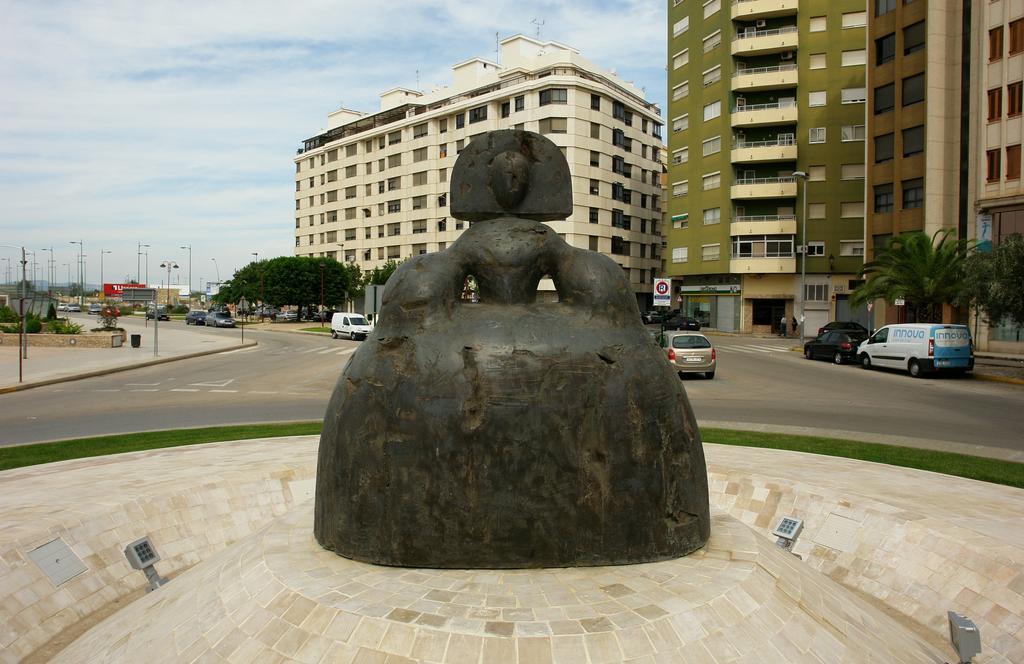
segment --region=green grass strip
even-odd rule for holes
[[[332,328],[328,327],[323,328],[319,327],[309,327],[305,328],[301,328],[301,331],[318,333],[325,334],[330,334]]]
[[[726,429],[704,428],[702,434],[703,442],[732,445],[795,451],[875,462],[956,476],[1020,488],[1024,488],[1024,464],[1020,463],[970,455],[832,438],[763,432],[752,432]]]
[[[111,435],[0,448],[0,470],[87,457],[232,440],[318,434],[322,425],[320,421],[308,422],[224,426]]]
[[[795,451],[868,461],[940,473],[1015,487],[1024,488],[1024,464],[982,457],[833,438],[709,428],[704,428],[701,433],[705,442],[720,444]],[[231,426],[123,434],[0,448],[0,470],[86,457],[222,441],[318,434],[321,429],[321,421]]]

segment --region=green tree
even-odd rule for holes
[[[366,283],[376,285],[384,285],[395,271],[401,263],[392,259],[387,261],[384,265],[374,268],[367,277]]]
[[[355,266],[342,264],[330,258],[296,257],[285,256],[252,263],[235,272],[231,280],[222,285],[220,292],[214,299],[222,303],[237,303],[243,295],[251,304],[261,301],[274,307],[289,306],[318,308],[321,295],[321,264],[323,268],[323,300],[326,307],[341,305],[347,294],[349,298],[361,291],[360,270]]]
[[[963,275],[966,258],[971,249],[971,243],[952,238],[952,230],[939,230],[930,238],[923,232],[906,233],[891,239],[887,246],[877,251],[875,259],[864,264],[860,274],[867,279],[866,283],[853,291],[850,304],[856,307],[878,298],[893,303],[898,298],[904,298],[909,320],[925,322],[941,320],[943,304],[960,305],[964,299]]]
[[[1024,236],[1015,233],[1004,240],[990,252],[976,252],[969,256],[965,265],[965,301],[973,302],[981,308],[992,323],[997,323],[1004,319],[1011,319],[1019,324],[1024,324],[1024,254]]]

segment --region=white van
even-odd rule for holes
[[[862,367],[869,369],[875,366],[905,370],[915,377],[930,373],[942,371],[961,373],[972,370],[974,366],[973,346],[969,329],[966,325],[917,323],[919,324],[896,324],[883,327],[876,331],[859,346],[857,353]]]
[[[333,314],[331,321],[331,331],[332,337],[336,339],[343,335],[349,339],[364,339],[371,333],[373,328],[368,322],[362,314],[338,312]]]

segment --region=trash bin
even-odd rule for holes
[[[131,348],[141,348],[141,334],[130,334],[131,342]]]

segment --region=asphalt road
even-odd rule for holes
[[[360,342],[281,332],[253,331],[256,347],[0,396],[0,445],[148,430],[259,422],[321,419],[337,377]],[[715,380],[689,376],[684,383],[699,420],[785,427],[800,427],[916,438],[1024,450],[1021,428],[1024,390],[1018,386],[955,378],[912,379],[907,375],[806,360],[788,349],[797,343],[792,340],[713,336],[720,362]],[[196,335],[227,332],[189,328]]]

